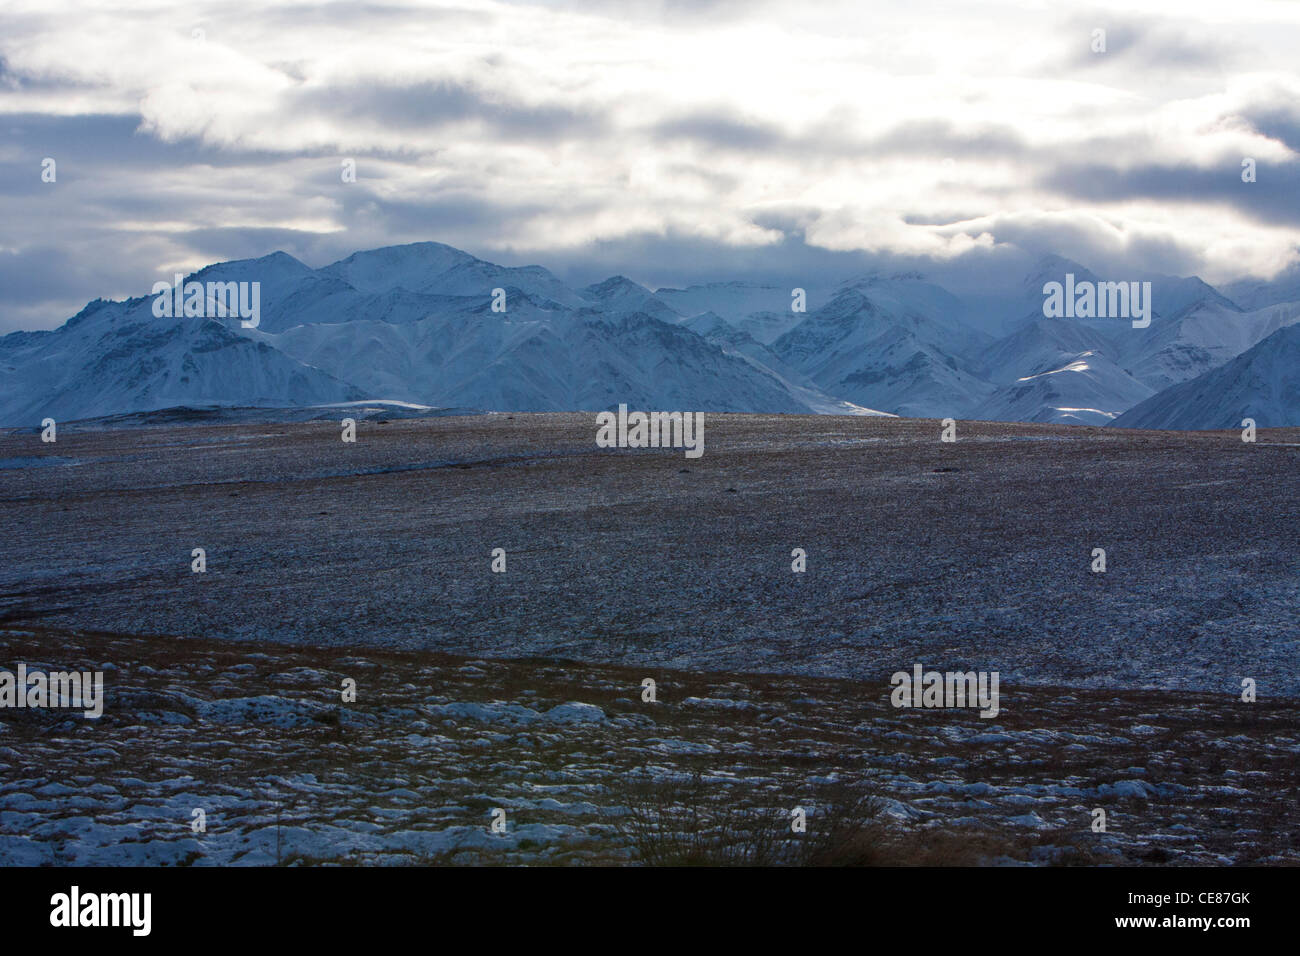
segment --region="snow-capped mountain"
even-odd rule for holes
[[[1090,371],[1099,373],[1099,356],[1109,360],[1152,393],[1194,378],[1240,354],[1278,328],[1300,317],[1300,310],[1284,305],[1249,312],[1197,277],[1175,277],[1160,275],[1099,277],[1081,264],[1053,255],[1042,259],[1022,287],[1027,308],[1037,292],[1037,312],[1023,319],[1016,331],[996,346],[1002,352],[985,356],[986,373],[1004,380],[1008,371],[1023,368],[1018,378],[1046,370],[1039,363],[1061,368],[1077,363],[1082,350],[1097,353],[1088,364]],[[1149,283],[1150,326],[1136,329],[1129,317],[1046,319],[1042,318],[1043,284],[1063,281],[1072,274],[1076,286],[1112,281]],[[1114,414],[1140,398],[1143,390],[1131,388],[1124,378],[1108,375],[1111,384],[1102,391],[1112,397],[1098,410]],[[1056,342],[1047,342],[1042,337],[1049,329]],[[981,412],[999,412],[997,404]],[[1021,347],[1028,349],[1022,359],[1018,354]]]
[[[1055,255],[1043,257],[1024,281],[1015,307],[1022,317],[1012,325],[1016,329],[1044,318],[1044,287],[1050,282],[1063,283],[1072,275],[1075,288],[1087,285],[1095,286],[1108,281],[1130,285],[1135,282],[1149,283],[1152,325],[1172,322],[1199,308],[1213,307],[1223,311],[1242,311],[1239,306],[1197,277],[1176,277],[1157,274],[1099,276],[1082,264]],[[1149,329],[1133,329],[1131,322],[1112,317],[1071,318],[1080,325],[1093,326],[1108,335],[1126,329],[1149,333]],[[1146,335],[1134,335],[1115,342],[1122,347],[1146,339]]]
[[[1064,282],[1067,275],[1073,275],[1076,283],[1094,283],[1102,281],[1084,265],[1057,255],[1049,255],[1041,258],[1021,283],[1019,288],[1007,304],[1008,313],[1004,326],[1010,334],[1014,334],[1025,326],[1033,324],[1046,317],[1044,313],[1045,286],[1050,282]],[[1076,319],[1071,320],[1086,325],[1092,324],[1089,320]],[[1108,327],[1115,320],[1104,320]]]
[[[434,296],[477,296],[491,293],[494,288],[516,288],[534,297],[553,301],[571,308],[579,308],[586,304],[581,295],[566,286],[547,270],[539,266],[503,267],[438,242],[421,242],[360,252],[320,270],[322,274],[340,279],[358,291],[374,293],[392,292],[400,290]]]
[[[1043,285],[1072,273],[1077,281],[1102,281],[1082,265],[1053,255],[1039,261],[1018,289],[971,304],[916,273],[873,273],[805,291],[807,311],[795,311],[791,288],[736,281],[652,290],[620,275],[575,290],[541,266],[503,267],[438,242],[424,242],[359,252],[317,270],[284,253],[214,264],[186,278],[200,283],[258,283],[261,321],[245,329],[237,317],[155,316],[155,297],[94,302],[53,332],[17,332],[0,339],[0,424],[32,426],[47,416],[59,420],[140,413],[178,406],[300,407],[362,401],[407,403],[414,407],[533,411],[598,410],[619,405],[682,410],[905,415],[1100,424],[1122,419],[1133,406],[1147,408],[1168,389],[1223,367],[1270,335],[1300,320],[1300,302],[1275,299],[1287,282],[1251,291],[1249,311],[1195,277],[1151,276],[1152,322],[1140,330],[1124,319],[1044,319]],[[979,328],[1011,329],[997,341]],[[1006,312],[1001,320],[987,310],[995,299]]]
[[[987,343],[987,337],[950,319],[938,287],[910,279],[860,280],[845,285],[826,306],[810,313],[803,321],[771,344],[771,351],[831,395],[894,414],[942,417],[962,415],[993,391],[992,385],[973,374],[965,358]]]
[[[644,313],[666,322],[679,323],[683,317],[661,299],[644,287],[623,276],[615,276],[579,290],[584,299],[609,313]]]
[[[1229,298],[1247,310],[1256,310],[1283,303],[1290,303],[1300,301],[1300,262],[1296,262],[1269,281],[1253,279],[1240,280],[1226,284],[1223,291]]]
[[[1234,306],[1225,306],[1216,301],[1201,300],[1170,319],[1158,313],[1149,329],[1121,331],[1114,337],[1120,348],[1120,361],[1132,375],[1157,390],[1194,378],[1225,363],[1280,328],[1300,319],[1300,305],[1273,306],[1252,312],[1244,312]]]
[[[1063,319],[1049,319],[1039,317],[989,346],[979,357],[977,370],[981,376],[998,385],[1010,384],[1022,380],[1027,376],[1061,367],[1084,353],[1091,352],[1115,355],[1118,351],[1111,337],[1094,325]]]
[[[763,371],[775,375],[790,392],[806,404],[812,411],[822,414],[863,415],[893,415],[842,399],[835,398],[822,390],[809,378],[789,365],[768,348],[757,341],[748,331],[727,322],[715,313],[709,312],[688,320],[686,324],[690,329],[721,348],[729,354],[741,357]]]
[[[895,327],[868,344],[863,357],[857,360],[843,355],[836,364],[823,367],[823,379],[832,379],[836,385],[828,390],[857,402],[907,417],[969,417],[969,411],[994,390],[993,386],[958,368],[952,356],[924,342],[907,330]]]
[[[0,338],[0,423],[33,425],[47,417],[62,420],[197,404],[282,406],[305,405],[355,400],[366,397],[357,387],[296,360],[266,344],[236,333],[218,321],[154,318],[149,297],[119,303],[96,300],[56,331],[16,332]]]
[[[1005,385],[969,413],[969,418],[1000,421],[1027,421],[1066,424],[1105,425],[1126,409],[1154,392],[1132,377],[1101,352],[1089,350],[1072,356],[1062,364],[1033,372]]]
[[[691,317],[710,311],[728,322],[749,332],[759,342],[766,345],[803,319],[803,315],[791,311],[793,288],[734,281],[692,286],[685,289],[661,288],[655,291],[655,296],[683,316]],[[805,288],[806,308],[811,310],[825,303],[826,295],[820,288]],[[760,315],[767,317],[755,323],[752,317]]]
[[[981,357],[980,373],[999,388],[969,413],[971,418],[989,420],[1014,420],[1076,424],[1106,424],[1130,406],[1154,393],[1154,389],[1137,380],[1117,365],[1113,357],[1118,351],[1112,338],[1094,324],[1061,319],[1037,319],[987,348]]]
[[[1291,324],[1278,330],[1229,362],[1194,379],[1172,386],[1137,405],[1113,421],[1115,427],[1164,429],[1217,429],[1240,428],[1243,419],[1250,418],[1260,427],[1300,426],[1300,324]]]
[[[212,265],[186,278],[191,282],[259,282],[262,309],[258,327],[243,329],[238,318],[156,317],[152,297],[93,303],[54,332],[16,333],[0,338],[0,423],[33,425],[46,416],[63,420],[192,405],[289,407],[377,398],[438,406],[529,411],[596,410],[623,403],[646,408],[797,413],[819,410],[832,402],[684,328],[677,315],[640,287],[619,277],[577,293],[540,267],[504,268],[435,242],[361,252],[316,271],[284,253]],[[495,289],[504,290],[505,311],[493,311]]]
[[[1195,310],[1212,306],[1223,312],[1244,311],[1240,305],[1197,277],[1176,277],[1154,274],[1141,277],[1144,281],[1151,281],[1154,312],[1168,320],[1175,320]]]

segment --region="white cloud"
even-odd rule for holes
[[[1295,167],[1295,152],[1241,120],[1254,104],[1294,98],[1293,52],[1300,44],[1300,5],[1253,1],[1180,3],[1175,19],[1155,1],[1101,5],[1084,14],[1044,2],[740,3],[537,4],[466,0],[443,3],[129,3],[9,0],[0,17],[0,122],[100,114],[128,117],[160,148],[153,159],[120,169],[109,140],[99,156],[78,156],[59,191],[14,199],[19,212],[58,206],[59,227],[91,255],[112,256],[113,234],[155,229],[169,264],[208,253],[185,245],[184,230],[259,229],[339,237],[473,241],[480,251],[565,248],[641,234],[690,236],[736,246],[770,245],[783,237],[764,216],[794,212],[808,242],[827,248],[951,259],[977,246],[1054,235],[1086,252],[1139,256],[1156,247],[1184,250],[1187,266],[1219,275],[1272,272],[1300,246],[1300,219],[1262,223],[1245,208],[1229,209],[1211,221],[1195,195],[1097,195],[1052,185],[1053,170],[1099,164],[1121,171],[1177,165],[1234,177],[1233,156]],[[25,140],[0,152],[5,170],[24,171],[42,144]],[[13,219],[0,229],[0,244],[17,247],[33,241]],[[360,182],[338,183],[338,161],[357,157]],[[1088,50],[1092,24],[1108,29],[1110,53]],[[460,215],[419,223],[418,211],[451,204]],[[970,221],[945,227],[954,212]]]

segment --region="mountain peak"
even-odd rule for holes
[[[246,271],[253,277],[257,275],[279,278],[295,278],[310,275],[313,271],[310,267],[288,253],[278,250],[269,254],[255,258],[222,261],[205,266],[193,272],[191,276],[195,278],[228,273]]]
[[[1078,279],[1096,280],[1095,274],[1083,264],[1056,254],[1048,254],[1039,259],[1025,279],[1025,285],[1029,286],[1040,285],[1045,281],[1054,280],[1059,281],[1067,274],[1073,274]]]
[[[804,311],[790,286],[734,280],[652,292],[626,275],[614,274],[577,292],[541,266],[503,267],[440,242],[426,241],[357,252],[317,271],[285,252],[207,266],[202,278],[259,284],[260,325],[250,332],[237,321],[202,321],[202,316],[154,315],[149,295],[121,302],[93,302],[57,331],[0,338],[0,420],[25,421],[38,412],[81,418],[177,403],[288,405],[369,395],[419,403],[520,411],[601,408],[615,395],[646,402],[697,401],[704,410],[843,410],[845,401],[902,414],[981,414],[1008,420],[1107,420],[1152,394],[1241,355],[1296,315],[1282,305],[1243,313],[1198,277],[1119,276],[1117,281],[1149,281],[1159,324],[1143,336],[1122,323],[1099,325],[1042,317],[1043,281],[1098,281],[1086,268],[1059,255],[1040,258],[1033,288],[1008,290],[1005,302],[1028,320],[1024,329],[995,342],[971,326],[972,305],[914,271],[874,271],[837,285],[807,282]],[[1267,340],[1277,356],[1258,354],[1237,394],[1268,400],[1272,381],[1292,395],[1281,359],[1300,366],[1286,336]],[[1262,407],[1272,425],[1290,413]],[[1223,417],[1207,405],[1208,422]]]
[[[341,279],[362,292],[384,292],[397,288],[404,288],[410,291],[421,291],[433,278],[456,267],[481,261],[468,253],[439,242],[425,241],[360,251],[325,267],[321,272]]]
[[[647,288],[622,275],[616,275],[588,286],[580,290],[584,295],[594,296],[598,299],[603,299],[615,294],[633,292],[645,295],[651,294]]]
[[[1300,420],[1300,324],[1292,324],[1277,330],[1225,364],[1162,391],[1131,408],[1112,423],[1120,428],[1203,429],[1239,428],[1243,419],[1253,418],[1259,428],[1293,425]]]

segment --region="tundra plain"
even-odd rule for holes
[[[869,786],[887,837],[876,862],[1295,862],[1300,746],[1300,430],[1263,430],[1253,445],[1234,432],[1153,432],[959,421],[956,443],[941,442],[937,420],[706,414],[705,454],[595,447],[595,414],[484,415],[360,420],[355,444],[341,442],[338,419],[301,422],[62,427],[53,445],[29,429],[0,435],[0,666],[106,666],[106,714],[98,722],[53,712],[0,712],[0,858],[8,862],[622,862],[647,856],[618,824],[630,773],[652,781],[690,777],[742,807],[788,809],[836,781]],[[929,671],[999,671],[1003,698],[998,718],[983,721],[973,710],[897,710],[889,705],[889,675],[919,663]],[[191,810],[208,806],[216,823],[204,837],[190,832]],[[507,809],[508,833],[488,834],[488,812]],[[1106,834],[1089,829],[1095,807],[1112,814]],[[358,681],[357,703],[340,703],[343,678]],[[642,700],[642,679],[657,680],[659,700]],[[192,549],[206,550],[206,572],[191,571]],[[1093,548],[1106,549],[1106,572],[1092,572]],[[1242,702],[1242,680],[1254,680],[1258,701]],[[806,571],[792,572],[793,549],[806,552]],[[505,550],[506,572],[492,571],[494,548]]]

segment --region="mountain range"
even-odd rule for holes
[[[1300,274],[1291,269],[1272,283],[1243,282],[1218,290],[1196,277],[1142,276],[1108,277],[1151,282],[1151,326],[1136,329],[1125,319],[1044,318],[1043,285],[1072,274],[1076,282],[1103,281],[1083,265],[1054,255],[1042,259],[1019,286],[997,300],[967,301],[916,273],[872,273],[804,292],[806,311],[795,311],[791,288],[734,281],[652,290],[620,275],[575,289],[541,266],[503,267],[434,241],[363,251],[317,270],[284,253],[209,265],[186,281],[261,284],[257,327],[245,328],[238,317],[157,316],[153,296],[92,302],[57,329],[0,336],[0,424],[18,426],[191,406],[296,408],[382,401],[428,407],[512,411],[600,410],[614,407],[723,412],[876,414],[1188,429],[1238,427],[1242,417],[1254,417],[1259,427],[1300,425]]]

